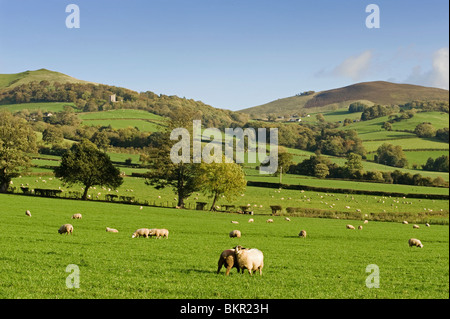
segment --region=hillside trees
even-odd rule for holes
[[[12,178],[19,176],[21,171],[25,170],[31,166],[31,157],[27,154],[37,152],[36,145],[36,136],[31,127],[25,120],[14,116],[10,113],[2,110],[0,113],[0,192],[3,193],[7,191]]]
[[[377,150],[377,154],[375,157],[375,161],[382,164],[390,166],[397,167],[401,168],[407,166],[408,162],[401,146],[397,145],[387,144],[389,143],[383,143]]]
[[[414,132],[418,137],[427,138],[431,138],[435,136],[436,134],[436,130],[432,124],[428,122],[423,122],[425,123],[418,124],[415,128]]]

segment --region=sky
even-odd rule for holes
[[[320,91],[367,81],[389,81],[449,89],[449,2],[445,0],[413,1],[409,0],[321,0],[311,1],[289,0],[70,0],[0,0],[0,75],[44,68],[63,73],[79,79],[128,88],[139,92],[148,91],[198,100],[218,108],[238,110],[262,104],[309,90]],[[379,28],[368,28],[365,21],[374,11],[365,12],[369,4],[376,4],[379,9]],[[79,28],[68,28],[65,21],[73,12],[65,8],[73,3],[79,7]]]

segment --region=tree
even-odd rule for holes
[[[319,123],[324,123],[326,121],[324,116],[322,115],[324,114],[318,113],[316,116],[317,121],[321,122]]]
[[[314,169],[314,176],[315,176],[322,179],[329,175],[329,170],[327,165],[323,164],[317,164]]]
[[[246,181],[244,172],[240,165],[233,163],[225,163],[225,158],[223,155],[222,159],[222,163],[217,163],[213,162],[209,164],[204,163],[200,164],[197,177],[198,179],[198,185],[201,185],[200,190],[209,194],[213,199],[210,211],[216,211],[216,203],[220,196],[224,196],[229,199],[231,199],[245,191]]]
[[[389,122],[384,122],[383,126],[383,130],[384,129],[387,131],[392,131],[392,124]]]
[[[395,145],[384,143],[377,150],[377,154],[375,159],[378,163],[395,167],[403,167],[407,166],[408,162],[404,153],[400,145]]]
[[[350,153],[347,157],[347,160],[345,164],[345,168],[350,172],[356,171],[358,170],[363,171],[363,167],[361,159],[362,159],[360,155],[354,153]]]
[[[70,150],[63,155],[60,166],[55,169],[55,173],[56,177],[61,177],[63,182],[67,183],[70,185],[77,183],[84,185],[84,191],[82,199],[86,201],[89,188],[93,186],[107,186],[113,188],[117,188],[123,183],[123,179],[120,175],[120,170],[113,165],[108,155],[100,150],[91,142],[86,139],[79,143],[73,144]]]
[[[436,136],[436,130],[431,123],[425,122],[424,123],[418,124],[415,129],[414,132],[418,137],[430,138]]]
[[[54,144],[61,143],[64,139],[63,133],[62,130],[54,126],[49,126],[48,128],[43,131],[42,138],[43,141],[48,144]]]
[[[31,159],[28,154],[37,151],[36,146],[36,136],[31,127],[25,120],[14,116],[5,110],[0,113],[0,192],[2,193],[6,192],[11,182],[12,178],[19,176],[20,172],[31,166]]]

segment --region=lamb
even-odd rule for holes
[[[423,248],[424,245],[423,245],[419,239],[414,238],[410,238],[408,242],[408,243],[410,247],[414,246],[418,247]]]
[[[132,238],[139,237],[141,237],[148,238],[150,230],[151,229],[145,228],[140,228],[142,229],[138,229],[132,234]]]
[[[253,217],[252,219],[251,217],[248,221],[249,223],[253,223],[254,221]]]
[[[109,232],[118,233],[118,230],[116,229],[111,228],[107,227],[106,228],[106,232]]]
[[[82,219],[82,215],[79,213],[75,213],[77,214],[72,215],[71,219]]]
[[[273,223],[273,219],[268,219],[267,218],[266,223]]]
[[[226,276],[228,276],[230,271],[233,267],[237,268],[239,274],[240,270],[240,269],[238,264],[236,260],[235,250],[233,249],[227,249],[222,252],[219,258],[218,265],[217,273],[218,275],[223,265],[225,265],[226,269]],[[241,248],[244,249],[246,248]]]
[[[31,212],[28,210],[26,210],[26,214],[25,212],[26,216],[32,217],[31,216]]]
[[[59,234],[73,234],[73,226],[70,224],[65,224],[61,226],[58,231]]]
[[[413,224],[413,229],[418,229],[421,227],[419,225],[415,224],[414,226]]]
[[[246,268],[251,276],[254,271],[259,270],[260,276],[262,275],[262,269],[264,265],[263,259],[264,259],[263,253],[259,250],[254,248],[250,249],[244,249],[239,245],[235,247],[235,253],[238,266],[242,271],[242,274]]]
[[[164,237],[168,238],[169,234],[169,231],[166,229],[150,229],[150,231],[148,235],[151,237],[153,236],[157,236],[155,237],[158,238]]]
[[[230,232],[229,235],[230,238],[240,238],[241,236],[241,232],[238,230],[234,230]]]
[[[354,229],[356,228],[352,225],[348,224],[346,226],[347,229]]]
[[[305,230],[301,230],[299,234],[299,237],[306,238],[307,234]]]

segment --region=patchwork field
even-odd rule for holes
[[[2,267],[0,285],[1,298],[179,298],[205,298],[230,299],[282,298],[286,299],[309,298],[449,298],[449,255],[449,227],[436,225],[417,229],[398,223],[370,222],[361,230],[349,230],[344,227],[349,222],[357,226],[362,222],[331,219],[291,218],[290,223],[282,217],[273,217],[274,224],[265,223],[267,216],[254,215],[255,223],[248,223],[248,215],[240,215],[145,207],[141,211],[138,206],[7,195],[0,195],[2,222],[0,226],[0,257]],[[264,266],[262,278],[258,275],[239,274],[233,269],[227,278],[223,272],[216,274],[218,257],[222,250],[231,248],[238,244],[259,249],[264,253]],[[130,238],[132,233],[141,227],[170,229],[169,239]],[[68,289],[65,282],[70,273],[65,270],[70,263],[79,266],[80,289]],[[379,267],[380,288],[366,288],[366,267],[373,264]],[[58,235],[57,230],[63,223],[71,223],[74,227],[74,235]],[[424,249],[408,247],[407,240],[412,237],[420,238],[424,245]],[[228,233],[235,228],[242,231],[242,238],[229,238]],[[119,233],[105,233],[106,226],[119,229]],[[307,238],[298,238],[298,232],[304,228],[308,234]],[[75,213],[83,213],[83,220],[69,219]],[[27,209],[31,211],[33,217],[24,216]],[[239,221],[238,225],[230,224],[231,220]]]

